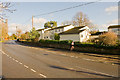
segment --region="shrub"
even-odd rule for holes
[[[38,30],[37,32],[33,26],[33,29],[30,31],[29,35],[30,39],[34,42],[34,41],[37,42],[40,36],[40,33],[39,35]]]
[[[60,38],[60,37],[56,32],[54,35],[54,39],[57,40],[61,39]]]
[[[65,40],[61,41],[57,40],[44,40],[43,39],[39,40],[40,43],[44,43],[57,44],[68,44],[72,43],[72,40]]]
[[[109,33],[105,33],[99,36],[99,40],[98,43],[104,45],[116,45],[117,39],[117,35],[116,34],[112,32],[107,32]]]

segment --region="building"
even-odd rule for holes
[[[105,31],[101,32],[91,33],[90,38],[92,40],[99,38],[99,36],[105,33],[106,33],[108,32]]]
[[[120,40],[120,25],[113,25],[108,27],[108,31],[113,32],[117,35],[119,40]]]
[[[62,26],[51,28],[44,29],[46,28],[42,29],[38,29],[37,31],[39,32],[40,36],[39,40],[40,39],[45,39],[54,40],[54,35],[55,33],[59,34],[60,33],[68,30],[72,28],[74,28],[74,26],[70,25],[64,25],[66,26]]]
[[[8,22],[7,18],[4,22],[4,20],[0,20],[0,40],[4,40],[8,38]]]
[[[78,27],[75,27],[66,31],[59,34],[60,36],[60,40],[70,40],[82,42],[86,42],[90,37],[90,32],[89,34],[90,29],[86,26],[82,26]]]

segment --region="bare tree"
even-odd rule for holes
[[[0,2],[0,19],[5,19],[3,18],[7,15],[6,14],[5,12],[9,12],[12,13],[16,10],[15,9],[11,9],[11,8],[14,4],[9,3],[11,2]]]
[[[20,29],[18,29],[17,32],[17,37],[20,38],[22,30]]]
[[[68,25],[72,24],[72,21],[67,21],[67,20],[63,22],[62,21],[62,25]]]
[[[81,13],[83,12],[78,12],[73,18],[72,22],[74,26],[87,26],[91,28],[92,26],[93,28],[93,25],[90,21],[86,14]]]

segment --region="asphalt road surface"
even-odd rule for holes
[[[50,51],[44,48],[39,48],[27,46],[21,45],[17,43],[14,41],[9,41],[2,44],[2,50],[0,50],[0,54],[2,54],[2,75],[6,78],[106,78],[117,77],[118,75],[118,65],[114,65],[102,63],[91,61],[86,57],[80,58],[76,56],[67,56],[64,52],[54,51],[55,50]],[[68,54],[70,54],[69,52]]]

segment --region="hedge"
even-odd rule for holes
[[[72,40],[65,40],[61,41],[57,40],[45,40],[41,39],[39,42],[39,43],[43,43],[54,44],[71,44],[72,42]]]
[[[116,54],[120,54],[120,45],[112,46],[105,45],[101,45],[90,43],[83,43],[75,42],[74,49],[75,51],[86,52],[93,53],[108,54],[112,55]],[[54,40],[45,40],[41,39],[39,42],[35,42],[21,41],[19,41],[28,45],[33,45],[37,46],[46,47],[57,48],[70,50],[70,46],[72,42],[72,40],[66,40],[62,41]]]
[[[111,49],[120,49],[120,46],[118,45],[114,46],[106,45],[92,44],[85,44],[79,43],[75,43],[75,46],[84,47],[93,47],[98,48]]]

